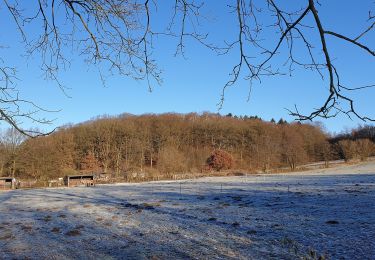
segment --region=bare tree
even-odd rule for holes
[[[42,111],[46,112],[49,110],[44,109],[37,105],[32,101],[23,99],[19,96],[19,92],[16,87],[15,81],[17,80],[16,76],[16,72],[15,68],[0,65],[0,121],[4,121],[11,126],[11,128],[29,137],[33,136],[37,136],[45,134],[40,131],[36,129],[26,129],[22,128],[22,123],[24,120],[28,120],[38,124],[50,124],[52,121],[44,118],[38,117],[38,113]],[[4,63],[0,56],[0,64]]]
[[[374,83],[363,86],[348,86],[341,82],[339,69],[335,65],[332,50],[334,46],[329,45],[328,38],[335,38],[363,51],[364,55],[375,56],[373,48],[366,40],[366,36],[373,32],[375,21],[373,10],[369,10],[368,17],[358,17],[354,18],[367,20],[364,28],[359,28],[356,36],[330,30],[330,25],[323,23],[319,11],[322,7],[318,0],[304,0],[292,5],[287,1],[265,0],[233,0],[226,4],[228,11],[232,13],[237,25],[233,30],[237,32],[235,39],[228,39],[223,43],[210,43],[209,36],[200,25],[208,22],[203,14],[205,6],[203,0],[180,0],[159,2],[146,0],[36,0],[32,1],[2,0],[3,5],[9,12],[9,18],[13,19],[29,55],[40,55],[41,59],[40,67],[47,79],[54,80],[64,92],[66,87],[60,82],[58,72],[70,65],[69,54],[72,49],[89,64],[97,65],[104,83],[106,76],[113,74],[131,77],[137,80],[146,80],[150,89],[155,84],[161,84],[161,71],[154,57],[153,51],[156,37],[169,37],[177,40],[176,54],[183,54],[188,37],[192,39],[220,55],[235,53],[239,59],[232,69],[228,82],[224,84],[219,107],[223,105],[226,89],[232,86],[244,76],[250,83],[250,91],[254,82],[260,82],[264,76],[276,76],[293,72],[295,67],[316,71],[327,84],[328,93],[322,105],[308,114],[300,113],[297,107],[289,112],[299,120],[311,120],[317,117],[329,118],[340,113],[356,117],[364,121],[374,121],[373,119],[357,112],[351,92],[373,87]],[[2,61],[1,74],[0,119],[6,121],[19,131],[31,135],[36,133],[26,131],[19,127],[20,119],[27,118],[40,123],[48,123],[48,120],[38,119],[36,115],[42,109],[33,103],[19,98],[14,81],[16,74],[15,68],[7,65],[10,61]],[[166,21],[166,27],[161,29],[155,23],[158,8],[162,5],[169,5],[171,9],[170,17],[163,17]],[[283,66],[279,66],[275,59],[282,54],[286,54],[287,59]],[[279,37],[264,40],[264,31],[271,31]],[[30,34],[30,26],[39,26],[39,34]],[[304,45],[304,53],[297,53],[296,47],[299,43]],[[24,104],[30,105],[33,109],[24,111]],[[360,3],[348,2],[339,4],[362,4],[365,0]],[[316,40],[320,45],[314,47]],[[307,61],[299,57],[308,57]]]
[[[281,3],[273,0],[261,1],[255,1],[237,0],[236,5],[232,7],[237,13],[239,28],[238,39],[232,43],[228,45],[228,50],[235,48],[239,49],[239,60],[238,64],[234,66],[232,73],[232,79],[224,86],[222,102],[224,101],[224,92],[226,88],[234,84],[238,79],[242,70],[247,68],[249,81],[260,80],[264,76],[282,75],[279,67],[273,69],[272,64],[273,59],[283,50],[287,52],[287,60],[285,65],[289,66],[289,71],[290,75],[296,65],[316,72],[323,78],[328,75],[328,86],[329,92],[324,103],[317,109],[306,115],[300,113],[296,106],[294,111],[289,110],[290,114],[296,117],[300,120],[311,120],[317,117],[321,117],[326,118],[335,116],[341,112],[349,116],[353,115],[362,120],[375,121],[368,117],[358,114],[354,106],[354,102],[350,94],[344,94],[342,90],[354,91],[375,86],[370,84],[368,86],[356,87],[346,87],[340,80],[340,75],[338,70],[335,66],[331,56],[333,47],[327,44],[327,37],[335,37],[343,41],[350,43],[354,47],[362,49],[364,53],[373,57],[375,56],[375,52],[364,43],[360,42],[366,34],[373,30],[375,23],[374,17],[370,9],[368,19],[368,27],[359,31],[357,36],[351,37],[326,29],[326,25],[322,23],[317,7],[320,3],[315,0],[308,0],[304,1],[304,6],[300,9],[289,11],[287,7],[283,7]],[[261,33],[263,29],[259,19],[261,15],[265,15],[266,11],[268,16],[274,17],[274,23],[270,25],[280,37],[273,48],[267,48],[268,44],[264,44],[261,37]],[[295,48],[298,42],[302,42],[305,46],[305,56],[309,57],[309,61],[303,61],[296,57]],[[260,62],[254,62],[248,54],[248,45],[250,45],[261,51],[260,56]],[[313,39],[308,39],[315,33],[318,35],[320,44],[319,48],[323,53],[322,62],[320,57],[314,50]],[[256,2],[264,2],[267,6],[266,10],[257,7]],[[350,107],[346,109],[339,103],[345,103]],[[307,21],[308,16],[312,16],[312,22]],[[282,49],[283,43],[287,47]]]
[[[7,156],[7,159],[10,164],[9,166],[9,170],[10,176],[14,178],[16,169],[17,155],[20,145],[25,139],[25,136],[15,128],[9,128],[2,134],[0,139],[0,143],[4,148],[4,152]]]

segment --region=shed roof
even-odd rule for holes
[[[15,180],[14,178],[10,177],[0,177],[0,180],[6,180],[10,181]]]
[[[91,177],[89,178],[94,177],[94,174],[85,174],[81,175],[69,175],[65,177],[72,178],[76,178],[87,177]]]

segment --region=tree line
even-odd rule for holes
[[[117,177],[127,177],[135,173],[141,173],[147,176],[160,176],[169,177],[174,174],[195,173],[214,169],[207,166],[216,160],[215,154],[228,154],[232,158],[229,167],[249,171],[267,171],[281,167],[288,167],[293,171],[299,165],[311,162],[326,161],[342,158],[348,160],[357,158],[364,159],[374,154],[374,127],[367,126],[354,130],[349,134],[331,137],[317,124],[288,123],[284,120],[267,122],[257,117],[244,117],[222,116],[218,114],[204,113],[176,114],[170,113],[161,115],[150,114],[138,116],[126,114],[115,117],[103,117],[76,125],[69,125],[62,127],[51,135],[34,138],[26,138],[13,129],[9,129],[1,134],[0,152],[0,176],[12,176],[24,179],[46,180],[73,174],[97,172],[110,173]]]

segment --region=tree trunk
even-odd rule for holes
[[[13,165],[11,175],[13,179],[15,175],[15,168],[16,170],[15,166],[16,168],[16,163],[15,158],[12,163]]]

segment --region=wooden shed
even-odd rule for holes
[[[11,189],[15,189],[16,187],[16,179],[11,177],[0,177],[0,189],[7,190]]]
[[[93,186],[95,185],[94,176],[93,174],[89,175],[76,175],[66,176],[64,179],[64,184],[69,187],[82,186]]]

